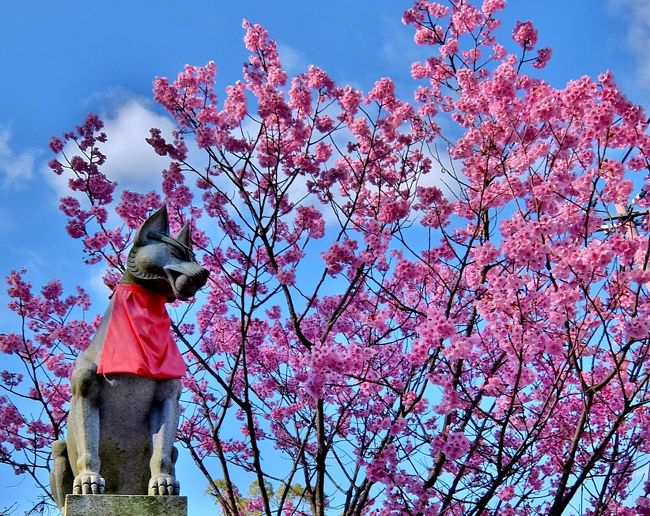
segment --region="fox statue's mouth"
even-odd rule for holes
[[[208,270],[196,263],[192,262],[188,262],[164,267],[165,272],[170,286],[176,299],[182,300],[186,300],[194,296],[197,290],[201,288],[206,282],[209,274]]]

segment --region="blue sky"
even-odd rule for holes
[[[27,267],[30,279],[36,286],[54,277],[62,277],[67,285],[82,284],[98,299],[103,298],[97,272],[82,265],[80,244],[66,237],[63,218],[56,207],[61,185],[53,182],[45,166],[51,155],[47,145],[50,137],[71,129],[91,110],[105,117],[109,135],[107,175],[123,185],[142,190],[152,188],[165,163],[143,143],[150,127],[171,128],[171,123],[151,101],[152,80],[156,76],[174,77],[186,63],[201,65],[212,59],[217,63],[220,89],[238,79],[246,56],[242,42],[241,18],[263,24],[280,45],[280,53],[291,75],[303,71],[310,63],[322,67],[340,84],[350,83],[367,91],[382,76],[393,77],[402,96],[408,97],[414,86],[409,79],[410,62],[425,55],[411,43],[412,32],[401,24],[401,13],[410,5],[408,1],[336,0],[327,3],[250,1],[230,2],[202,1],[174,2],[167,0],[152,2],[121,0],[98,2],[36,0],[32,2],[5,2],[0,20],[0,68],[4,71],[0,89],[0,239],[3,243],[0,270],[3,277],[12,269]],[[584,74],[595,75],[610,68],[631,99],[645,106],[650,99],[650,3],[646,0],[511,0],[505,15],[503,32],[510,33],[515,20],[532,20],[540,30],[539,45],[552,47],[555,52],[544,77],[557,87]],[[29,479],[13,479],[9,471],[0,468],[3,499],[0,508],[30,496]],[[194,494],[190,513],[198,514],[205,482],[201,479],[191,491],[192,479],[180,474],[186,493]],[[0,332],[11,326],[3,287],[0,293]],[[103,301],[98,301],[94,310],[103,311]]]

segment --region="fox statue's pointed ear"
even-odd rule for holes
[[[192,250],[192,243],[190,231],[190,225],[186,223],[177,235],[176,235],[175,239],[182,244]]]
[[[169,233],[169,228],[167,210],[166,205],[163,205],[160,209],[153,213],[143,224],[136,234],[134,241],[134,246],[142,246],[146,244],[147,240],[147,234],[153,231],[168,235]]]

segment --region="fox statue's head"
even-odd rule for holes
[[[193,252],[189,226],[185,225],[176,236],[170,236],[167,209],[163,206],[146,220],[137,233],[127,261],[127,271],[122,281],[128,283],[138,283],[149,289],[164,294],[170,302],[175,299],[186,300],[194,295],[206,282],[210,272],[197,262]]]

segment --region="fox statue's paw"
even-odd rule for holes
[[[105,484],[104,479],[97,473],[90,471],[84,471],[75,477],[73,484],[73,494],[104,494]]]
[[[180,494],[180,486],[179,482],[175,480],[174,476],[165,474],[160,474],[153,477],[149,482],[149,495],[176,495]]]

